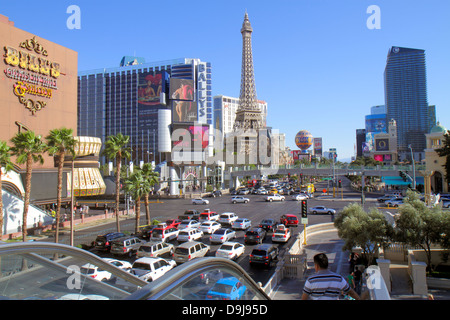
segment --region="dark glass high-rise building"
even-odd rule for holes
[[[398,150],[400,159],[410,158],[410,152],[409,145],[411,145],[413,152],[422,154],[426,146],[425,134],[429,132],[430,121],[429,116],[429,107],[427,99],[427,86],[426,71],[425,50],[399,47],[393,47],[388,51],[387,61],[384,74],[385,96],[385,102],[387,114],[387,121],[393,119],[397,122],[398,138]]]
[[[98,137],[104,142],[108,136],[120,133],[130,136],[130,145],[132,152],[132,161],[137,164],[141,161],[147,162],[155,159],[158,163],[160,149],[158,145],[158,111],[162,109],[173,110],[172,117],[176,115],[175,110],[180,110],[179,104],[183,102],[189,107],[189,117],[185,116],[181,119],[172,118],[172,122],[197,122],[203,124],[212,124],[211,64],[197,59],[184,58],[157,62],[145,62],[144,58],[126,56],[122,60],[119,67],[78,72],[78,135]],[[179,98],[168,94],[174,89],[171,84],[176,85],[182,80],[193,86],[192,96]],[[180,81],[171,82],[176,79]]]

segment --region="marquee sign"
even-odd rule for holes
[[[16,81],[13,85],[13,92],[18,98],[20,103],[24,105],[33,115],[46,106],[47,100],[52,98],[53,90],[57,90],[57,80],[61,74],[60,69],[60,64],[49,60],[47,51],[34,37],[18,44],[22,50],[9,46],[4,46],[4,62],[7,66],[4,70],[5,76]],[[38,99],[45,98],[42,100]]]

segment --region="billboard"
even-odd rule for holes
[[[365,124],[366,134],[367,132],[378,133],[386,133],[387,131],[387,127],[386,114],[376,114],[374,115],[369,115],[365,117]]]
[[[170,99],[176,100],[193,101],[194,99],[194,81],[188,79],[170,78],[170,84],[169,95]]]
[[[303,153],[302,150],[292,150],[292,156],[294,161],[298,160],[307,159],[309,162],[311,159],[311,155],[308,153]]]
[[[322,156],[322,138],[320,137],[316,137],[318,138],[313,138],[314,154],[317,156]]]
[[[389,139],[376,139],[375,142],[375,151],[389,151]]]
[[[199,151],[203,150],[208,147],[209,143],[209,125],[178,124],[174,124],[172,127],[172,148],[176,148],[181,149],[186,152],[193,151]]]
[[[155,73],[151,72],[143,72],[139,74],[138,85],[138,103],[141,107],[141,105],[160,105],[160,97],[161,93],[165,91],[163,85],[163,72],[157,72]]]
[[[197,102],[193,101],[183,101],[179,100],[181,101],[172,101],[172,109],[173,121],[174,123],[179,122],[197,122],[198,111],[197,106]]]

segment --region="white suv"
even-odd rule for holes
[[[144,257],[145,258],[140,258],[135,261],[132,266],[131,273],[137,276],[143,280],[148,282],[153,281],[157,279],[176,266],[175,261],[171,260],[167,260],[162,258],[158,258]]]
[[[203,236],[203,232],[197,229],[193,228],[185,228],[187,229],[180,230],[177,237],[177,241],[180,242],[193,241],[197,240],[201,240],[202,236]]]
[[[238,219],[238,217],[235,213],[229,212],[224,212],[226,213],[222,213],[219,218],[219,222],[223,224],[227,224],[231,225],[234,221]]]

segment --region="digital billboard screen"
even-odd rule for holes
[[[200,151],[208,147],[209,143],[209,125],[199,125],[181,124],[172,125],[172,146],[187,152],[192,151]]]
[[[376,139],[375,144],[375,150],[378,151],[389,151],[389,139]]]
[[[160,105],[160,96],[161,92],[164,92],[163,87],[163,76],[162,72],[152,73],[154,72],[143,72],[139,74],[138,93],[138,105]]]
[[[173,122],[195,122],[197,121],[198,113],[197,102],[193,101],[172,101],[172,108]]]
[[[189,79],[170,78],[170,84],[169,95],[170,99],[176,100],[193,101],[195,96],[194,93],[195,93],[194,86],[194,81]]]

